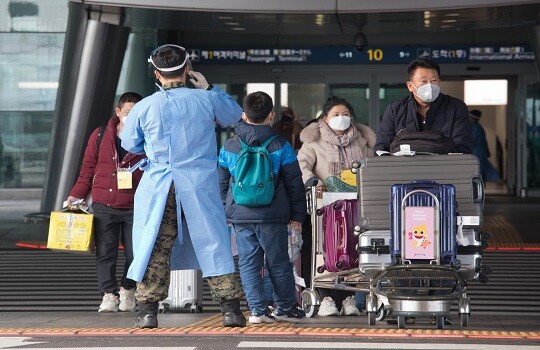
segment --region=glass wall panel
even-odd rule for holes
[[[338,97],[346,99],[353,107],[356,118],[355,122],[358,123],[370,126],[369,109],[369,91],[368,84],[330,84],[330,95],[338,96]]]
[[[527,163],[527,187],[530,189],[536,189],[540,188],[540,84],[529,84],[527,87],[526,110],[527,124],[526,123],[527,143],[527,150],[528,154]]]
[[[6,111],[54,111],[65,34],[54,34],[0,33],[0,91],[0,109]]]
[[[281,86],[281,105],[291,107],[299,120],[304,126],[311,120],[317,117],[323,106],[326,100],[325,91],[325,84],[314,83],[310,84],[282,83]],[[280,118],[279,116],[276,120]]]
[[[64,0],[34,0],[16,1],[0,0],[0,32],[65,32],[67,24],[68,14],[68,1]]]
[[[63,0],[15,1],[0,0],[0,183],[0,188],[41,188],[43,184],[55,105],[68,15],[68,2]]]
[[[41,188],[43,184],[52,125],[53,116],[53,112],[10,112],[0,111],[0,128],[1,132],[0,147],[0,188]]]
[[[381,120],[385,110],[388,105],[393,102],[400,99],[406,97],[409,93],[404,83],[399,83],[395,84],[380,84],[379,97],[379,111],[380,109],[379,121]]]

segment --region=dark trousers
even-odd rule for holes
[[[117,293],[118,289],[118,282],[116,278],[116,271],[118,256],[118,248],[120,241],[124,247],[124,253],[126,260],[120,286],[126,289],[132,289],[136,287],[136,282],[126,277],[130,265],[133,260],[132,229],[133,227],[133,209],[115,209],[99,203],[93,203],[92,206],[94,213],[94,226],[96,253],[96,265],[98,281],[98,289],[101,294],[106,293]]]

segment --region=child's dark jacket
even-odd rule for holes
[[[233,223],[287,223],[291,220],[303,222],[306,214],[306,197],[300,169],[295,153],[291,146],[284,138],[279,136],[268,145],[267,149],[271,157],[275,183],[275,190],[273,202],[266,206],[252,207],[237,205],[233,200],[231,184],[231,179],[234,175],[236,161],[241,148],[238,137],[251,146],[260,145],[269,137],[275,134],[270,125],[253,125],[240,122],[235,128],[236,135],[228,140],[220,151],[218,168],[220,181],[221,198],[225,205],[225,209],[228,222]]]

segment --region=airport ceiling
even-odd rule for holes
[[[398,12],[342,13],[275,13],[186,11],[133,8],[126,8],[125,25],[134,28],[154,28],[187,32],[198,32],[271,35],[334,36],[353,34],[362,30],[365,34],[405,33],[428,33],[462,31],[471,31],[494,28],[504,28],[540,25],[540,2],[534,3],[502,6]]]

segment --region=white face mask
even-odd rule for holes
[[[122,124],[126,124],[125,123],[127,119],[127,114],[125,117],[121,112],[117,112],[119,113],[119,118]]]
[[[333,130],[342,131],[348,129],[351,123],[351,118],[352,117],[339,115],[329,119],[328,124]]]
[[[417,91],[415,95],[421,99],[423,101],[428,103],[434,101],[438,96],[440,92],[440,86],[429,83],[423,85],[417,88],[411,83],[411,84]]]

